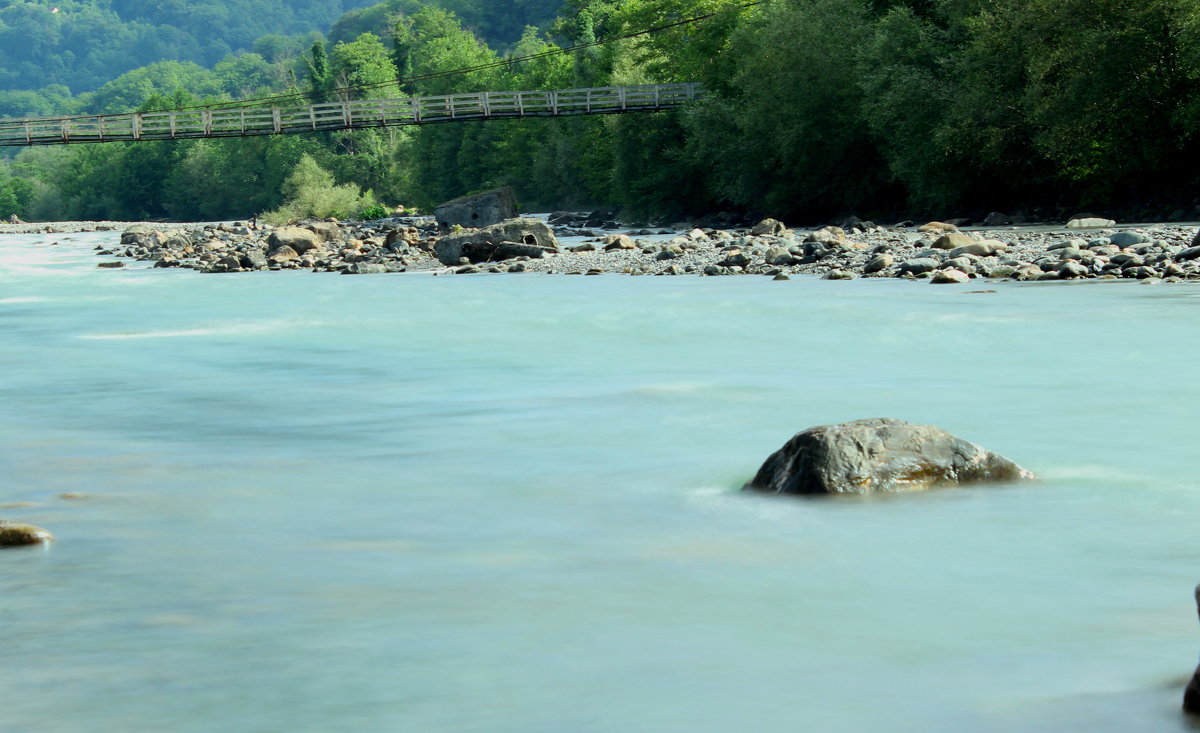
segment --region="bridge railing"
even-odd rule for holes
[[[95,142],[206,138],[282,134],[483,119],[601,114],[669,109],[702,97],[704,91],[698,84],[661,84],[544,91],[489,92],[252,108],[207,109],[56,118],[41,117],[0,120],[0,146],[23,146]]]

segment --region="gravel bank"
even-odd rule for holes
[[[129,224],[110,222],[70,222],[51,225],[55,232],[122,231],[121,245],[98,252],[109,259],[98,266],[121,267],[129,259],[155,263],[154,267],[187,267],[208,273],[300,269],[351,274],[426,272],[437,274],[517,273],[669,275],[756,275],[783,278],[793,275],[814,275],[831,279],[898,277],[941,283],[965,283],[975,279],[1056,280],[1131,278],[1152,281],[1200,280],[1200,238],[1195,227],[1174,224],[1084,229],[1008,228],[961,230],[935,221],[918,227],[877,227],[869,224],[854,228],[791,229],[768,219],[752,229],[694,229],[591,230],[578,228],[568,217],[554,226],[558,246],[502,261],[438,261],[440,234],[431,218],[401,218],[369,222],[314,222],[298,227],[253,229],[243,223],[202,224]],[[42,233],[47,225],[0,225],[0,233]]]
[[[63,222],[23,223],[18,224],[0,223],[0,234],[70,233],[108,231],[122,231],[136,224],[148,224],[144,222],[81,221],[80,221]],[[204,224],[148,223],[153,226],[164,230],[194,228]]]

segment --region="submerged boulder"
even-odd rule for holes
[[[743,489],[772,493],[803,494],[859,494],[909,491],[982,482],[1010,482],[1034,479],[1033,474],[1009,460],[933,426],[915,424],[891,418],[877,418],[838,424],[813,427],[797,434],[767,459],[754,478]]]
[[[1200,666],[1198,666],[1187,686],[1185,690],[1183,701],[1183,707],[1184,711],[1194,715],[1200,715]],[[1198,585],[1194,592],[1198,610],[1200,613],[1200,585]]]
[[[32,525],[0,520],[0,548],[33,545],[51,542],[54,538],[49,531]]]

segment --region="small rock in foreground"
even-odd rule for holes
[[[33,545],[47,543],[53,541],[53,537],[49,531],[36,526],[0,520],[0,548]]]
[[[1009,460],[933,426],[915,424],[891,418],[876,418],[814,427],[799,433],[768,458],[752,481],[742,488],[769,493],[802,494],[858,494],[903,492],[984,482],[1015,482],[1035,479],[1034,474]]]
[[[1195,715],[1200,715],[1200,667],[1198,667],[1185,690],[1183,701],[1183,708],[1185,712]],[[1194,593],[1197,605],[1198,612],[1200,612],[1200,584],[1195,589]]]

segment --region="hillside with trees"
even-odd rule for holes
[[[323,34],[261,35],[242,53],[154,61],[82,92],[56,85],[0,93],[0,115],[157,109],[294,91],[314,99],[696,81],[711,91],[703,102],[676,113],[501,121],[265,138],[79,146],[25,150],[0,168],[0,215],[12,210],[25,218],[206,219],[244,217],[280,206],[282,185],[302,161],[330,175],[331,185],[354,185],[382,203],[422,206],[493,186],[512,184],[525,208],[615,207],[635,218],[689,216],[731,211],[813,222],[850,213],[876,218],[982,213],[993,210],[1037,216],[1085,208],[1151,218],[1199,216],[1194,160],[1200,123],[1200,0],[907,0],[772,0],[751,4],[721,0],[568,0],[564,3],[390,0],[342,13]],[[568,53],[438,78],[419,77],[599,41],[611,42]],[[0,73],[20,73],[19,53],[6,46]],[[706,19],[631,38],[633,32],[702,16]],[[81,43],[76,53],[108,53],[107,46]],[[141,24],[168,23],[148,11]]]

